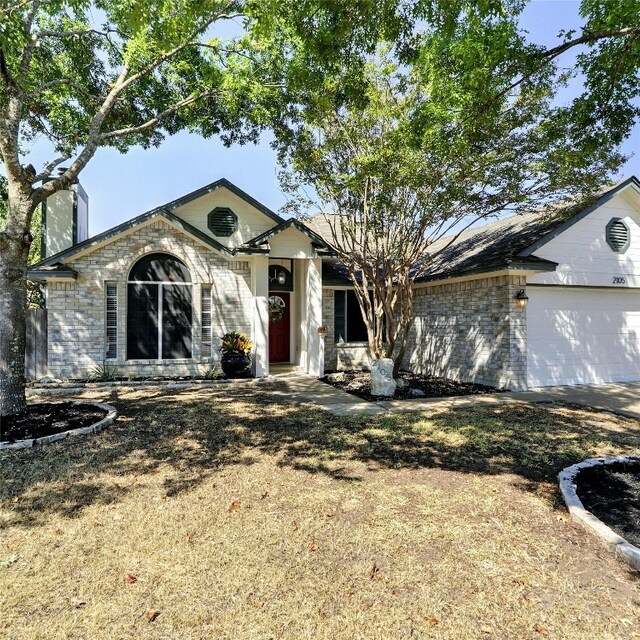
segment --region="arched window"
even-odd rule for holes
[[[130,271],[128,284],[127,325],[127,359],[165,359],[190,358],[192,353],[192,290],[191,277],[188,269],[180,260],[167,254],[155,253],[144,257],[137,262]]]

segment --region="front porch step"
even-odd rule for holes
[[[294,364],[286,363],[280,364],[270,364],[269,369],[269,375],[273,377],[283,378],[290,377],[294,377],[304,375],[303,369],[299,366]]]

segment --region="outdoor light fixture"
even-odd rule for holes
[[[272,285],[276,286],[285,287],[290,280],[287,269],[278,265],[271,265],[269,268],[269,281]]]
[[[526,308],[529,298],[526,293],[525,289],[520,289],[515,296],[516,305],[522,308]]]

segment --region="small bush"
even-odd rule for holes
[[[204,380],[216,380],[222,378],[223,374],[220,368],[213,366],[208,369],[201,375]]]
[[[223,336],[221,345],[219,350],[224,354],[233,355],[249,355],[253,346],[253,344],[249,337],[243,334],[236,332],[229,332]]]
[[[118,372],[116,367],[110,367],[107,365],[101,365],[97,366],[92,370],[88,380],[94,382],[109,382],[117,380],[118,376]]]

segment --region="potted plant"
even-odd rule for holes
[[[223,371],[228,378],[246,378],[251,376],[251,359],[250,354],[253,345],[251,341],[246,335],[235,332],[229,332],[223,336],[220,350],[222,354],[221,361],[221,366]]]

